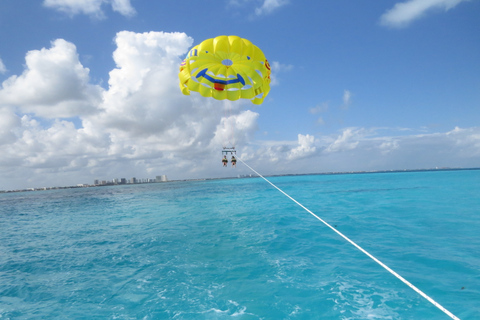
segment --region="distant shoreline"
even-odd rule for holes
[[[258,176],[254,174],[250,175],[240,175],[236,177],[206,178],[171,180],[159,182],[156,181],[152,182],[143,182],[119,184],[103,184],[93,185],[84,184],[73,186],[51,187],[31,188],[12,190],[0,190],[0,193],[30,192],[35,191],[41,191],[65,189],[100,187],[110,186],[129,185],[147,184],[164,183],[184,181],[196,181],[219,180],[227,179],[258,178]],[[297,176],[320,175],[335,175],[358,174],[387,173],[421,172],[442,171],[459,171],[480,170],[480,167],[468,168],[458,168],[440,167],[442,168],[418,169],[375,170],[365,171],[346,171],[332,172],[310,173],[289,174],[267,175],[263,175],[266,177]]]
[[[468,168],[445,168],[441,168],[421,169],[407,169],[397,170],[399,169],[393,170],[382,170],[360,171],[349,171],[335,172],[317,173],[295,174],[269,175],[270,177],[275,176],[292,176],[313,175],[331,175],[354,174],[359,174],[382,173],[391,173],[414,172],[418,172],[441,171],[461,171],[476,170],[480,170],[480,167]]]

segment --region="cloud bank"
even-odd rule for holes
[[[345,128],[336,134],[323,136],[299,135],[297,142],[283,142],[263,141],[256,155],[261,155],[261,162],[258,166],[267,174],[275,174],[279,171],[290,173],[341,172],[381,170],[397,170],[427,168],[462,167],[478,167],[480,163],[480,127],[462,129],[457,127],[450,131],[444,133],[418,134],[404,135],[405,129],[397,129],[398,135],[384,135],[384,130],[395,131],[387,128]],[[271,164],[276,164],[274,169],[267,167]]]
[[[178,67],[183,57],[194,41],[184,33],[169,33],[157,32],[137,33],[124,31],[118,33],[115,39],[117,48],[112,55],[117,67],[110,71],[107,90],[90,82],[89,71],[79,61],[75,45],[62,39],[53,40],[51,47],[31,51],[26,54],[25,69],[21,75],[14,75],[3,82],[0,91],[0,171],[5,178],[0,185],[0,189],[16,188],[12,181],[16,180],[25,185],[58,185],[59,178],[55,175],[61,174],[66,183],[90,183],[94,177],[110,179],[118,175],[149,177],[170,172],[184,178],[191,176],[208,175],[208,170],[215,167],[207,155],[219,150],[225,138],[226,126],[235,126],[235,142],[240,145],[248,142],[256,129],[258,114],[243,107],[242,102],[234,103],[202,98],[198,95],[183,96],[178,88]]]
[[[446,133],[416,134],[406,135],[398,129],[398,135],[384,134],[385,128],[346,128],[333,135],[305,133],[299,134],[291,141],[262,141],[254,140],[262,107],[254,110],[250,102],[209,100],[195,93],[190,96],[183,96],[178,88],[178,67],[183,56],[192,45],[193,39],[182,33],[147,32],[141,33],[122,31],[115,36],[116,48],[112,55],[116,67],[110,71],[107,89],[91,82],[89,69],[81,65],[75,44],[62,39],[53,40],[49,47],[26,52],[24,71],[5,80],[0,89],[0,191],[30,187],[73,185],[79,183],[92,183],[94,179],[108,180],[124,177],[150,178],[166,173],[170,179],[180,179],[231,176],[251,173],[242,165],[235,169],[221,167],[221,147],[236,144],[240,156],[260,172],[270,174],[389,169],[405,169],[453,166],[471,167],[478,166],[480,155],[480,128],[456,128]],[[326,112],[329,105],[323,104],[309,110],[313,114]],[[351,101],[351,92],[345,89],[342,102],[348,106]]]

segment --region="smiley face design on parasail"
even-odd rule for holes
[[[183,94],[189,95],[191,90],[198,92],[205,97],[212,97],[219,100],[228,99],[228,100],[249,99],[255,104],[261,104],[270,91],[270,66],[262,51],[248,40],[235,36],[221,36],[206,40],[191,49],[181,64],[179,73],[180,87]]]

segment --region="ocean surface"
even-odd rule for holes
[[[176,182],[0,194],[0,319],[345,319],[451,319],[447,315],[284,195],[260,178]],[[273,177],[269,180],[413,284],[460,319],[480,319],[480,170],[294,176]]]

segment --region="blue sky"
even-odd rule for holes
[[[275,0],[185,1],[107,0],[2,0],[0,7],[0,190],[33,187],[70,185],[124,177],[151,178],[164,173],[171,179],[222,177],[251,173],[244,166],[221,168],[221,148],[227,134],[233,132],[239,156],[260,172],[269,174],[480,166],[480,0],[314,1]],[[219,35],[236,35],[248,39],[262,49],[272,66],[272,84],[270,93],[262,105],[256,106],[247,101],[228,102],[202,98],[198,95],[183,96],[178,88],[178,66],[188,49],[204,40]]]

